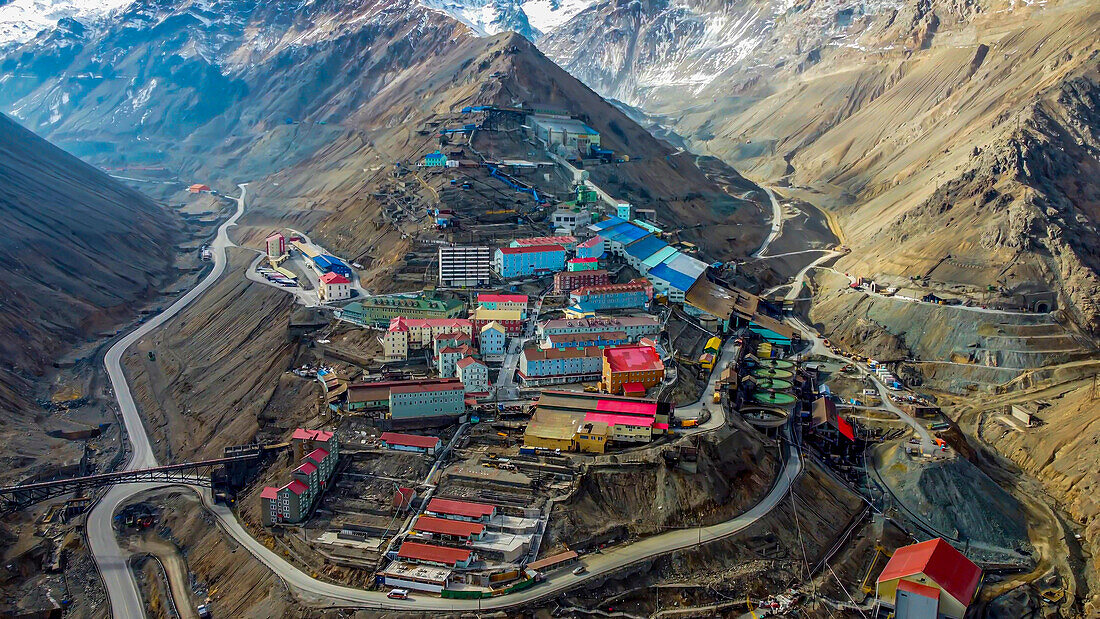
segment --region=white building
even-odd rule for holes
[[[442,246],[438,248],[439,280],[440,286],[459,287],[473,287],[487,285],[489,282],[492,259],[491,249],[486,246]]]
[[[349,279],[334,272],[330,272],[320,276],[318,292],[321,301],[326,302],[345,300],[351,298],[351,283]]]
[[[489,391],[489,385],[488,368],[480,361],[472,357],[465,357],[456,364],[459,379],[463,384],[466,392],[484,393]]]

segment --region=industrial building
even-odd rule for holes
[[[979,588],[983,571],[943,539],[937,538],[897,549],[877,579],[876,591],[879,605],[893,609],[895,617],[899,619],[962,619]]]
[[[760,300],[756,295],[737,288],[728,288],[712,282],[705,277],[700,277],[689,289],[685,297],[685,309],[692,307],[717,318],[722,331],[727,331],[732,327],[739,326],[757,314]]]
[[[467,356],[459,360],[456,364],[457,375],[468,393],[485,393],[489,391],[489,377],[487,365],[471,356]]]
[[[649,442],[656,436],[667,433],[673,412],[671,403],[650,399],[578,392],[546,390],[542,392],[524,435],[525,446],[578,451],[602,451],[607,444]]]
[[[582,121],[567,117],[536,114],[528,116],[526,122],[533,130],[535,137],[551,150],[557,145],[572,152],[586,155],[592,146],[600,147],[600,134]]]
[[[497,513],[496,507],[492,505],[439,498],[432,498],[429,502],[424,513],[431,516],[472,522],[488,523]]]
[[[492,252],[489,246],[457,246],[453,245],[438,247],[439,285],[449,287],[477,287],[489,284],[492,264]]]
[[[467,544],[476,540],[484,539],[486,529],[484,524],[429,516],[419,516],[410,529],[414,533],[431,535],[432,539],[453,543]]]
[[[603,349],[601,383],[604,389],[610,393],[621,393],[625,389],[634,392],[650,388],[660,383],[664,379],[665,367],[654,347],[646,345],[631,345]]]
[[[621,309],[645,309],[653,298],[653,287],[647,279],[637,279],[630,282],[621,284],[610,284],[598,286],[586,286],[573,290],[570,295],[570,303],[581,312]]]
[[[392,432],[383,432],[379,440],[385,448],[400,451],[408,451],[430,455],[434,455],[441,446],[441,439],[435,437],[407,434]]]
[[[398,558],[406,562],[439,566],[455,569],[463,569],[469,567],[473,559],[473,552],[470,550],[406,541],[400,547],[397,554]]]
[[[651,337],[657,335],[661,329],[660,321],[653,316],[616,317],[598,316],[597,317],[576,319],[559,319],[544,321],[538,325],[537,332],[539,339],[543,340],[552,335],[576,333],[596,334],[601,333],[624,332],[633,342],[642,337]]]
[[[605,270],[601,269],[587,270],[565,271],[554,274],[554,292],[558,294],[568,293],[575,289],[587,286],[591,286],[606,285],[610,283],[609,273]]]
[[[452,574],[450,569],[397,561],[393,561],[383,570],[376,575],[384,584],[389,587],[434,593],[439,593],[444,590]]]
[[[319,299],[323,302],[328,302],[344,300],[351,298],[351,281],[347,278],[335,272],[327,272],[319,278],[318,293]]]
[[[402,317],[410,319],[434,319],[455,318],[461,315],[465,307],[461,301],[421,295],[417,297],[389,296],[374,296],[350,303],[336,312],[336,318],[362,326],[379,327],[387,326],[393,318]]]
[[[587,226],[592,220],[592,214],[587,210],[574,207],[572,208],[560,208],[554,211],[551,215],[551,222],[555,232],[560,232],[571,235],[579,227]]]
[[[335,273],[347,278],[352,278],[352,271],[350,267],[340,260],[334,257],[324,254],[311,257],[311,264],[316,272],[320,275],[328,273]]]
[[[494,259],[494,266],[498,274],[503,278],[514,278],[535,275],[544,275],[564,270],[566,251],[561,245],[538,245],[533,246],[497,248]]]
[[[603,358],[599,347],[570,348],[554,349],[525,348],[520,358],[518,369],[520,379],[526,386],[537,386],[598,380],[602,370]]]

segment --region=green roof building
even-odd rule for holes
[[[373,296],[349,304],[336,311],[336,317],[342,320],[363,326],[387,327],[392,318],[401,317],[420,319],[439,318],[455,318],[460,316],[465,308],[465,303],[455,299],[443,299],[427,296],[414,297]]]

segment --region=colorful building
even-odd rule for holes
[[[563,271],[567,251],[561,245],[540,245],[519,247],[497,248],[494,259],[494,266],[500,276],[504,278],[514,278],[535,275],[543,275]]]
[[[323,302],[328,302],[344,300],[351,298],[351,283],[349,279],[341,275],[333,272],[323,274],[319,279],[318,293],[319,299]]]
[[[463,384],[467,393],[485,393],[489,391],[489,378],[488,369],[485,364],[471,356],[467,356],[459,360],[456,365],[456,370],[459,379]]]
[[[526,313],[524,309],[488,309],[483,306],[470,312],[469,317],[474,332],[479,333],[481,328],[490,323],[494,322],[503,327],[509,336],[517,336],[523,333],[525,326],[524,317]]]
[[[545,349],[563,350],[594,347],[601,348],[631,344],[632,339],[624,331],[607,331],[595,333],[557,333],[547,336],[542,345]]]
[[[495,322],[490,322],[481,327],[479,338],[479,346],[480,352],[483,357],[493,358],[503,356],[506,351],[507,332],[503,326]]]
[[[521,312],[521,317],[525,318],[529,300],[528,295],[515,294],[479,293],[477,297],[477,302],[479,307],[487,310],[517,310]]]
[[[429,501],[424,513],[434,517],[483,523],[488,524],[496,514],[496,507],[492,505],[439,498],[434,498]]]
[[[599,260],[596,258],[574,258],[567,261],[567,272],[595,271],[599,269]]]
[[[570,319],[558,319],[546,321],[538,325],[538,337],[543,340],[552,335],[571,333],[585,333],[594,334],[599,333],[624,332],[633,342],[642,337],[654,337],[662,330],[659,320],[652,316],[618,317],[597,316],[592,318]]]
[[[521,355],[518,368],[521,381],[528,386],[535,386],[590,381],[598,379],[602,370],[603,358],[599,347],[585,347],[556,349],[526,348]]]
[[[441,446],[442,442],[438,437],[434,437],[399,433],[393,432],[385,432],[380,436],[380,441],[385,448],[400,451],[408,451],[430,455],[434,455]]]
[[[640,271],[642,270],[644,261],[655,254],[669,247],[667,243],[654,236],[647,236],[624,247],[623,254],[624,258],[629,265]]]
[[[455,318],[461,315],[465,308],[465,304],[456,299],[444,299],[428,296],[409,297],[395,296],[372,296],[348,304],[336,312],[336,318],[362,326],[383,327],[389,325],[392,319],[399,317],[410,319],[436,319]]]
[[[412,563],[442,566],[454,569],[461,569],[468,568],[473,559],[473,552],[469,550],[407,541],[402,543],[397,555],[400,560]]]
[[[604,255],[606,251],[605,242],[601,236],[595,235],[587,240],[578,244],[575,253],[577,258],[584,259],[601,259]]]
[[[286,253],[286,238],[280,233],[275,233],[265,238],[266,252],[267,256],[270,261],[279,261]]]
[[[448,159],[441,151],[437,150],[424,156],[423,166],[428,167],[446,167]]]
[[[609,443],[634,443],[651,441],[653,437],[667,433],[672,415],[672,404],[658,400],[581,392],[543,390],[524,435],[525,446],[578,451],[600,451]]]
[[[352,277],[352,269],[342,261],[332,256],[320,254],[311,258],[311,264],[316,272],[320,275],[332,272],[348,278]]]
[[[622,309],[645,309],[653,298],[653,288],[649,281],[644,279],[637,279],[623,284],[610,284],[599,286],[587,286],[574,290],[570,296],[570,302],[583,312],[592,311]]]
[[[554,274],[554,292],[558,294],[568,293],[577,288],[596,285],[605,285],[610,283],[609,275],[607,271],[602,269],[594,270],[567,271]]]
[[[664,379],[665,367],[654,347],[646,345],[631,345],[605,349],[603,353],[602,376],[601,383],[604,389],[611,393],[622,393],[624,385],[631,385],[633,390],[637,390],[636,384],[645,389],[652,388]]]
[[[961,553],[941,538],[931,540],[900,548],[893,554],[878,578],[876,587],[879,604],[894,609],[895,617],[962,619],[979,588],[982,576],[982,570]]]
[[[391,320],[388,329],[380,338],[385,360],[406,360],[410,351],[431,348],[434,356],[439,353],[434,346],[435,341],[439,340],[441,335],[461,334],[473,338],[473,323],[465,319],[451,318],[429,319],[416,319],[400,317]],[[456,345],[462,342],[455,341]]]
[[[421,384],[401,385],[390,387],[388,418],[395,421],[426,420],[456,418],[465,413],[465,388],[459,380],[453,380],[434,384]]]
[[[266,526],[283,523],[291,524],[300,522],[305,519],[314,503],[321,494],[335,471],[339,453],[338,439],[335,432],[297,428],[290,439],[292,451],[301,462],[291,473],[291,480],[284,486],[269,486],[262,489],[260,495],[262,523]]]
[[[457,377],[457,363],[464,358],[472,356],[475,352],[470,346],[466,345],[441,347],[436,356],[436,368],[439,376],[443,378]]]
[[[435,385],[451,385],[458,386],[456,379],[433,378],[429,379],[352,383],[348,385],[346,396],[346,409],[350,412],[368,413],[373,412],[383,413],[391,408],[391,388],[406,386],[426,388]]]
[[[536,247],[554,245],[560,246],[570,252],[574,250],[578,241],[574,236],[568,235],[560,235],[556,236],[532,237],[514,239],[509,246],[513,248],[524,247]]]

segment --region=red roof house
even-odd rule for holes
[[[398,557],[407,560],[443,565],[451,567],[467,567],[473,553],[469,550],[460,549],[413,542],[403,542],[398,552]]]
[[[961,618],[978,588],[982,573],[981,569],[948,543],[941,538],[931,540],[900,548],[894,553],[878,578],[878,596],[881,601],[894,605],[903,601],[909,593],[925,597],[932,595],[929,589],[936,589],[942,592],[938,597],[938,614]]]
[[[379,439],[388,446],[399,446],[410,447],[427,450],[436,448],[440,445],[441,441],[438,437],[434,437],[399,433],[393,432],[384,432]]]
[[[496,510],[495,506],[483,504],[437,498],[433,498],[429,503],[426,512],[430,514],[435,514],[446,517],[454,517],[472,520],[482,520],[490,518],[494,515]]]
[[[351,284],[350,280],[345,277],[334,272],[330,272],[324,274],[319,278],[321,282],[327,285],[342,284]]]

